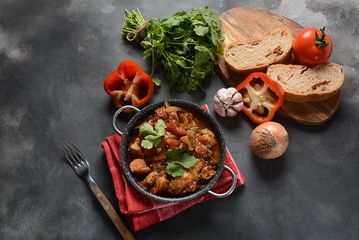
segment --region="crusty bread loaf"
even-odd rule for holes
[[[244,42],[234,42],[225,46],[224,54],[224,58],[228,67],[234,71],[244,74],[249,74],[255,71],[265,71],[269,65],[276,63],[283,63],[287,61],[291,58],[291,50],[293,39],[291,31],[287,28],[278,28],[263,37],[263,39],[259,40]]]
[[[324,64],[311,67],[300,65],[289,65],[279,64],[271,65],[267,70],[267,75],[273,80],[277,81],[282,87],[284,89],[286,101],[298,102],[319,101],[325,100],[336,94],[341,88],[344,81],[344,70],[339,64],[331,63]]]

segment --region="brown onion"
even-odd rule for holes
[[[250,136],[250,145],[252,150],[255,155],[262,159],[273,159],[278,157],[282,155],[287,149],[289,141],[287,132],[285,128],[280,124],[275,122],[270,121],[261,124],[256,127],[252,132]]]

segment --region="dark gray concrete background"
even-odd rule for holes
[[[93,177],[118,210],[111,178],[100,142],[113,133],[111,126],[112,115],[115,111],[110,98],[103,90],[103,80],[122,60],[129,59],[137,61],[144,69],[149,69],[149,61],[142,60],[142,49],[127,43],[120,36],[124,9],[139,8],[146,19],[153,17],[165,18],[178,11],[206,5],[219,14],[231,8],[244,6],[255,7],[278,13],[296,21],[305,27],[326,27],[334,42],[334,49],[331,61],[342,64],[346,74],[340,107],[333,119],[321,126],[313,127],[304,126],[276,116],[274,120],[286,126],[290,136],[290,146],[285,155],[279,159],[266,161],[255,159],[249,148],[249,136],[254,126],[244,115],[230,119],[217,118],[224,131],[228,147],[247,180],[245,186],[238,189],[228,198],[208,201],[197,205],[170,219],[134,233],[138,239],[353,239],[359,239],[359,145],[358,141],[359,104],[358,81],[359,69],[359,5],[358,0],[341,1],[331,0],[221,1],[197,0],[187,1],[181,0],[173,1],[59,0],[53,1],[31,0],[6,0],[0,2],[0,94],[1,111],[0,120],[0,239],[121,239],[119,234],[86,185],[72,171],[60,152],[59,145],[71,140],[82,150],[91,164]],[[206,93],[179,94],[169,89],[165,81],[162,87],[156,89],[152,102],[169,98],[182,98],[201,104],[207,103],[213,112],[212,99],[216,91],[226,85],[218,74],[209,79]],[[159,72],[156,76],[165,79],[163,72]],[[127,117],[119,123],[124,125]]]

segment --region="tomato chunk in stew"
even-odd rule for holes
[[[164,196],[183,196],[195,192],[208,182],[217,173],[217,166],[220,160],[220,150],[218,139],[205,120],[200,118],[194,113],[179,107],[170,105],[166,102],[136,128],[128,146],[130,170],[137,181],[144,189],[154,194]]]

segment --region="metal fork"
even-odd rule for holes
[[[122,236],[126,240],[131,240],[135,239],[132,234],[125,225],[111,204],[105,196],[91,176],[90,173],[90,167],[85,157],[75,145],[71,143],[67,143],[61,149],[64,153],[67,160],[77,175],[83,177],[87,182],[98,200]]]

